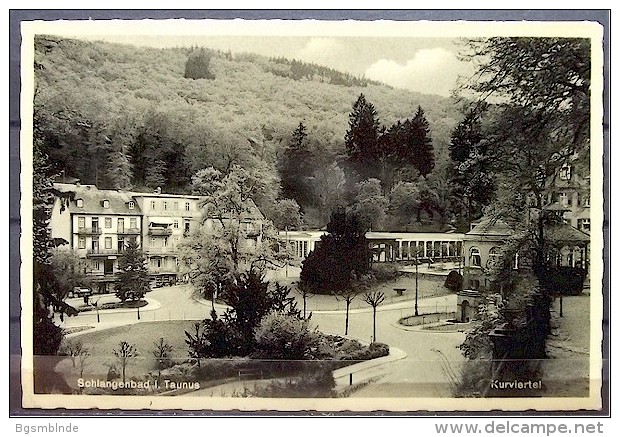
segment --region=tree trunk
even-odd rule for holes
[[[376,342],[376,306],[373,306],[373,343]]]
[[[349,309],[351,301],[348,297],[346,300],[346,309],[345,328],[345,335],[348,335],[349,314]]]

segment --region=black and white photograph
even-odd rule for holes
[[[274,20],[22,21],[21,83],[21,323],[23,403],[26,408],[321,411],[598,410],[602,407],[603,227],[603,28],[597,22],[459,22]]]

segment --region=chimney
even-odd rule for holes
[[[157,187],[156,192],[157,194],[161,194],[161,187]]]
[[[81,184],[79,178],[75,183],[76,187],[79,187]]]

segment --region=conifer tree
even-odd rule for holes
[[[417,111],[413,119],[404,123],[406,149],[401,152],[404,161],[414,166],[422,176],[426,177],[433,169],[435,164],[433,147],[429,124],[422,109],[419,105]]]
[[[310,199],[311,187],[308,179],[312,177],[314,171],[313,158],[313,153],[308,149],[306,127],[301,121],[297,128],[292,132],[291,141],[284,151],[279,167],[283,192],[283,196],[297,200],[300,204],[307,204]]]
[[[362,179],[367,179],[373,177],[378,177],[380,172],[380,152],[379,148],[380,128],[380,123],[374,105],[366,100],[364,94],[360,94],[353,107],[352,111],[349,115],[349,128],[345,135],[345,144],[347,151],[349,160],[355,170]]]
[[[118,261],[119,275],[119,281],[116,286],[116,297],[123,302],[130,300],[138,300],[144,297],[145,294],[150,291],[150,284],[146,258],[144,254],[139,248],[135,241],[130,241],[125,251]]]
[[[465,203],[468,222],[481,213],[483,207],[490,202],[494,191],[494,185],[491,168],[491,162],[488,153],[488,143],[485,139],[478,111],[470,110],[453,131],[449,149],[449,153],[453,166],[449,171],[448,176],[453,185],[453,197]]]

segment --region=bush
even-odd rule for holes
[[[315,358],[316,353],[319,343],[319,334],[315,331],[310,330],[308,321],[291,316],[274,313],[264,317],[255,332],[256,348],[255,356],[259,358],[289,360],[302,360]]]
[[[445,280],[444,287],[454,292],[458,292],[458,291],[462,290],[463,284],[463,276],[456,271],[450,271],[448,275]]]
[[[399,274],[399,269],[396,263],[382,263],[380,264],[376,264],[372,266],[372,272],[374,277],[377,281],[384,282],[389,282],[394,281],[398,278]]]
[[[383,343],[375,342],[376,343],[372,343],[369,347],[370,359],[373,359],[389,355],[389,347],[388,345]]]

